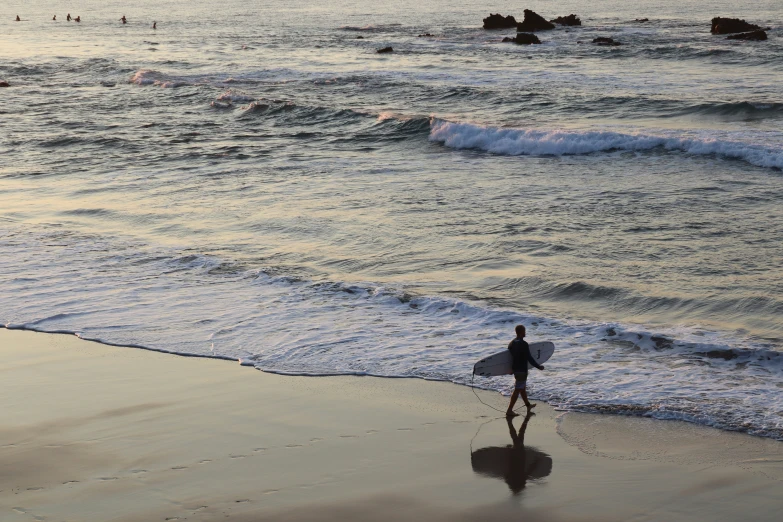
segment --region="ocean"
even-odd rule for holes
[[[563,410],[627,414],[688,421],[783,440],[783,3],[763,0],[741,7],[730,1],[647,1],[411,2],[198,1],[74,2],[10,0],[0,22],[0,94],[0,325],[50,332],[68,332],[101,342],[189,355],[232,359],[265,371],[290,374],[413,377],[470,384],[472,364],[506,347],[518,322],[528,326],[528,340],[553,340],[558,349],[544,372],[530,374],[530,394]],[[483,31],[481,20],[492,12],[521,18],[526,7],[548,18],[576,13],[584,25],[537,33],[542,45],[519,46],[501,41],[515,30]],[[737,41],[709,33],[713,16],[739,17],[771,29],[765,42]],[[475,385],[507,393],[511,379],[478,379]],[[597,46],[595,37],[611,37],[623,45]]]

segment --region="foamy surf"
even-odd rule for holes
[[[527,155],[550,156],[578,155],[616,151],[648,151],[660,149],[695,155],[712,155],[729,159],[742,160],[760,167],[783,169],[783,150],[736,141],[709,138],[705,139],[634,134],[605,131],[573,131],[509,128],[486,126],[469,123],[456,123],[434,117],[431,124],[430,140],[455,149],[474,149],[502,155]]]
[[[0,240],[1,270],[0,320],[6,327],[73,334],[108,344],[137,347],[183,355],[229,359],[269,372],[305,375],[363,375],[423,378],[469,384],[473,362],[506,346],[515,323],[527,324],[531,340],[552,340],[557,346],[556,356],[547,365],[547,372],[531,377],[531,394],[563,409],[608,412],[677,419],[783,439],[783,398],[778,392],[783,373],[783,359],[773,346],[719,332],[685,327],[650,331],[639,325],[555,319],[523,310],[501,309],[483,302],[432,295],[410,295],[404,286],[300,279],[276,274],[277,270],[248,267],[212,256],[153,250],[137,244],[122,247],[70,234],[67,245],[56,246],[55,234]],[[505,392],[509,388],[508,379],[479,379],[478,386]],[[23,274],[7,268],[23,258],[28,260]]]

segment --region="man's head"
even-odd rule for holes
[[[524,338],[525,334],[526,334],[526,330],[524,325],[518,325],[514,328],[518,338],[520,339]]]

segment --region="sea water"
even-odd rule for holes
[[[517,323],[528,326],[528,339],[555,341],[558,350],[543,372],[530,375],[531,394],[564,409],[679,419],[783,439],[783,3],[764,0],[738,7],[732,1],[537,1],[490,4],[476,0],[416,2],[196,1],[74,2],[12,1],[4,3],[0,31],[0,103],[0,323],[14,328],[73,333],[103,342],[184,354],[235,359],[265,371],[310,375],[348,374],[437,379],[468,385],[475,360],[505,348]],[[543,45],[521,46],[500,42],[515,31],[484,31],[481,20],[492,11],[523,18],[524,7],[550,18],[575,12],[584,26],[538,33]],[[709,33],[712,16],[734,16],[769,28],[767,42],[732,41]],[[509,379],[479,379],[479,386],[507,392]],[[598,36],[612,37],[623,45],[604,48],[591,43]],[[65,21],[68,12],[82,23]]]

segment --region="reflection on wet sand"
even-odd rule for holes
[[[525,447],[524,442],[525,430],[532,415],[528,414],[524,419],[517,433],[511,419],[506,419],[513,444],[502,447],[491,446],[482,448],[471,452],[471,463],[474,472],[485,476],[503,479],[514,494],[519,494],[526,486],[527,481],[541,479],[549,475],[552,469],[552,459],[548,454],[544,453],[533,447]]]

